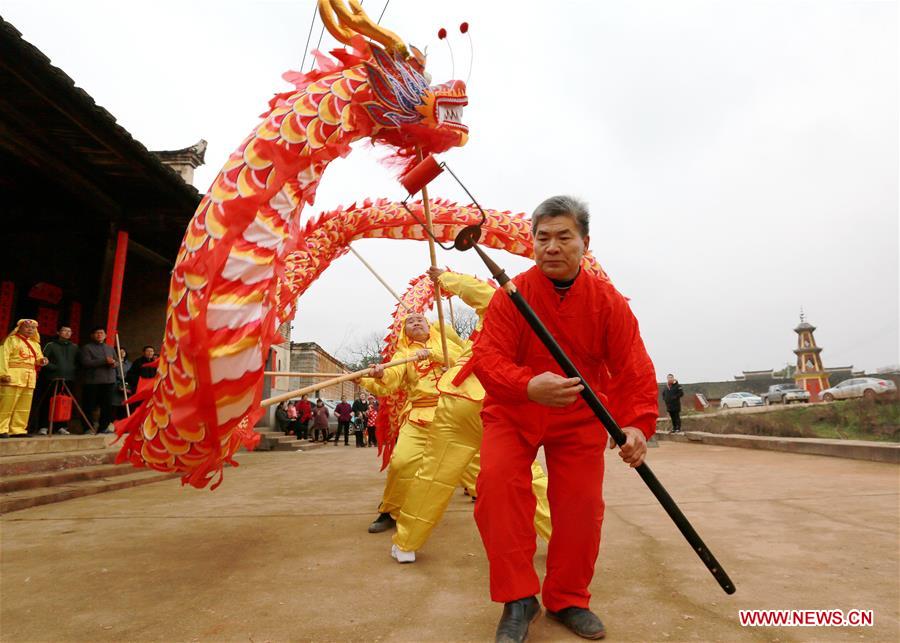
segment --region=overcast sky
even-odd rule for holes
[[[435,35],[441,25],[451,31],[458,79],[469,75],[469,44],[456,30],[462,19],[470,22],[475,52],[465,119],[472,129],[469,145],[443,156],[485,207],[527,212],[552,193],[571,193],[588,200],[593,214],[591,247],[617,286],[630,299],[660,378],[672,370],[683,382],[729,378],[742,370],[776,368],[792,361],[800,306],[817,329],[825,365],[871,369],[898,362],[898,272],[898,22],[896,1],[692,1],[516,2],[392,0],[382,22],[412,44],[429,47],[429,69],[437,83],[451,78],[450,55]],[[2,14],[150,149],[175,149],[208,139],[207,165],[196,173],[195,185],[204,192],[229,154],[254,126],[272,94],[287,88],[280,74],[300,66],[315,1],[75,2],[4,0]],[[338,260],[300,300],[293,339],[318,343],[338,354],[366,334],[386,328],[394,301],[351,255]],[[385,153],[360,145],[350,157],[333,163],[324,176],[316,202],[302,217],[368,197],[402,198],[403,190],[379,159]],[[371,240],[354,245],[398,290],[427,267],[428,253],[423,243]],[[475,257],[444,253],[438,259],[455,269],[487,276]],[[432,185],[432,197],[465,198],[449,178]],[[527,260],[496,254],[509,273],[526,269]],[[385,3],[368,0],[363,7],[377,18]],[[311,47],[315,46],[322,24],[316,19]],[[322,49],[335,45],[326,32]]]

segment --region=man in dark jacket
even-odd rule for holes
[[[83,385],[83,396],[82,407],[85,415],[93,421],[93,413],[99,406],[99,424],[94,427],[86,427],[85,431],[94,434],[98,432],[105,433],[113,433],[109,426],[113,418],[112,411],[112,400],[116,379],[115,369],[116,365],[114,348],[105,343],[106,333],[104,328],[98,327],[91,331],[91,341],[79,349],[78,360],[82,369]]]
[[[44,392],[51,390],[56,380],[63,380],[70,392],[73,389],[76,371],[76,360],[79,347],[71,341],[72,329],[67,326],[60,326],[57,331],[57,338],[48,342],[42,350],[49,363],[41,369],[38,383],[40,391],[34,396],[39,399],[46,398],[38,415],[40,429],[39,433],[44,434],[48,432],[50,400],[49,395],[45,398]],[[54,432],[63,435],[69,435],[66,422],[54,423]],[[57,394],[64,394],[64,390],[60,387]]]
[[[149,345],[143,347],[142,355],[133,362],[126,375],[126,382],[131,391],[137,392],[140,379],[155,378],[157,370],[155,366],[148,367],[147,365],[157,360],[154,347]]]
[[[673,374],[667,374],[667,383],[666,387],[662,392],[662,396],[665,402],[668,414],[670,415],[673,427],[671,432],[676,433],[681,433],[681,421],[680,417],[681,407],[681,398],[684,394],[681,386],[675,378]]]

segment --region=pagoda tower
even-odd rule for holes
[[[795,373],[795,380],[797,387],[806,390],[810,393],[810,402],[819,402],[818,393],[830,387],[828,374],[824,369],[821,358],[822,348],[817,346],[813,334],[816,328],[805,320],[805,316],[801,308],[800,323],[794,330],[798,335],[798,347],[793,351],[797,356],[797,369]]]

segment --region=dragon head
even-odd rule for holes
[[[466,144],[469,129],[462,121],[463,109],[468,103],[464,81],[456,80],[433,86],[429,85],[429,77],[425,70],[425,57],[417,48],[408,46],[394,33],[376,24],[364,13],[358,0],[348,0],[349,10],[341,0],[319,0],[319,9],[325,26],[335,38],[346,44],[352,44],[360,36],[368,37],[371,55],[363,66],[372,93],[362,105],[374,125],[373,138],[403,150],[409,150],[418,145],[433,153]]]

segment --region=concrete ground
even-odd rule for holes
[[[487,563],[472,516],[472,502],[460,494],[415,564],[400,566],[389,557],[390,535],[365,533],[382,490],[373,449],[330,447],[306,453],[280,452],[240,455],[240,468],[227,471],[224,484],[215,492],[181,488],[176,480],[16,512],[0,518],[0,640],[5,641],[491,641],[500,610],[487,596]],[[725,596],[637,476],[612,455],[608,459],[604,537],[593,588],[593,606],[606,623],[610,641],[846,640],[900,640],[900,590],[898,469],[896,465],[723,447],[665,442],[650,452],[650,464],[736,583],[737,594]],[[874,628],[741,628],[737,610],[748,609],[873,609]],[[578,640],[546,617],[532,627],[531,641]],[[545,564],[546,546],[541,542],[535,562],[540,570]]]

